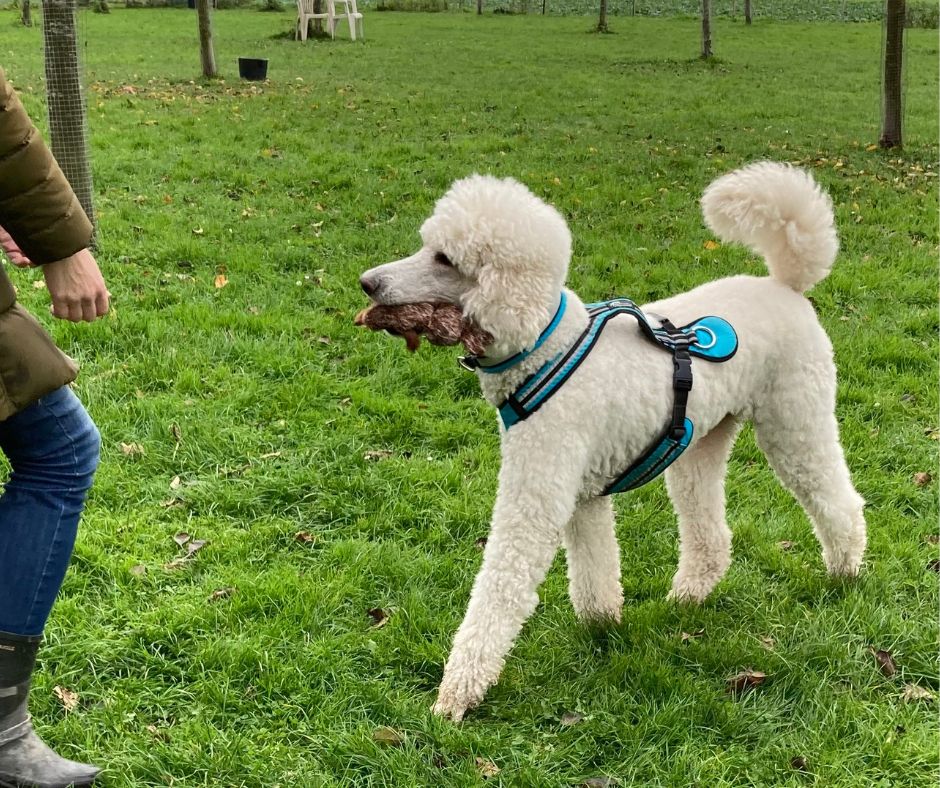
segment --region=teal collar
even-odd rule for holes
[[[477,356],[464,356],[459,359],[459,363],[467,369],[472,370],[478,370],[484,373],[491,374],[501,373],[513,367],[528,357],[542,346],[557,328],[566,310],[567,298],[563,289],[560,295],[559,304],[555,314],[549,325],[545,328],[531,348],[524,349],[504,360],[494,364],[485,364],[485,357]]]

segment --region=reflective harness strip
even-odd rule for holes
[[[660,474],[681,455],[692,439],[694,425],[685,415],[687,400],[693,382],[691,360],[692,355],[714,362],[725,362],[735,354],[738,344],[736,333],[731,325],[722,318],[713,316],[704,317],[678,329],[670,321],[657,317],[660,327],[654,327],[639,307],[629,299],[620,298],[609,301],[586,305],[590,323],[572,346],[551,358],[521,384],[497,409],[506,430],[533,414],[549,400],[571,376],[595,346],[604,327],[615,317],[625,314],[635,318],[644,337],[658,347],[671,353],[673,357],[673,413],[666,430],[643,455],[604,489],[604,495],[626,491],[643,485]],[[477,365],[483,372],[496,372],[496,368]],[[497,366],[501,372],[511,366],[503,362]],[[562,300],[559,312],[565,308]],[[548,335],[545,331],[539,343]],[[522,358],[512,357],[514,363]],[[557,324],[557,315],[551,327]]]

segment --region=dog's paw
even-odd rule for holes
[[[866,544],[866,539],[863,520],[861,526],[847,536],[823,545],[823,558],[830,577],[853,578],[858,575],[862,567]]]
[[[461,722],[466,712],[478,704],[480,699],[472,699],[460,693],[447,691],[442,687],[439,691],[438,697],[432,709],[434,714],[457,723]]]
[[[621,620],[621,607],[614,608],[588,608],[576,610],[576,614],[581,623],[593,630],[602,630],[611,628],[620,624]]]
[[[672,602],[698,604],[706,599],[717,583],[718,579],[682,576],[677,575],[673,581],[672,587],[667,596],[667,600]]]
[[[861,570],[862,564],[862,556],[839,554],[841,555],[826,554],[824,558],[827,568],[828,573],[831,577],[838,578],[852,579],[858,576]]]
[[[472,661],[468,663],[451,660],[446,668],[438,693],[437,700],[431,710],[436,714],[460,723],[466,712],[478,705],[482,700],[487,690],[496,679],[488,679],[488,674]]]

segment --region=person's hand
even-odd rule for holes
[[[11,263],[18,266],[25,267],[32,265],[31,260],[24,255],[10,234],[0,225],[0,247],[7,256]]]
[[[76,322],[84,321],[92,322],[108,312],[110,295],[95,259],[89,249],[83,249],[70,257],[42,266],[46,284],[52,300],[52,313],[55,317]]]

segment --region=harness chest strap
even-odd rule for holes
[[[641,486],[656,477],[678,458],[691,441],[694,425],[685,415],[688,397],[693,382],[691,358],[695,356],[714,362],[722,362],[731,358],[737,350],[737,336],[732,326],[721,317],[709,316],[679,328],[664,318],[658,318],[660,325],[655,327],[635,303],[624,297],[588,305],[589,324],[571,347],[555,355],[524,381],[497,409],[506,429],[529,417],[550,399],[570,377],[595,346],[604,327],[616,316],[626,314],[635,318],[645,339],[673,355],[673,410],[669,425],[657,441],[635,462],[604,489],[603,494],[621,492]],[[564,311],[565,298],[563,294],[554,319],[533,347],[493,366],[485,366],[476,359],[462,359],[460,363],[469,368],[477,368],[486,373],[501,372],[516,364],[540,346],[557,325]]]

